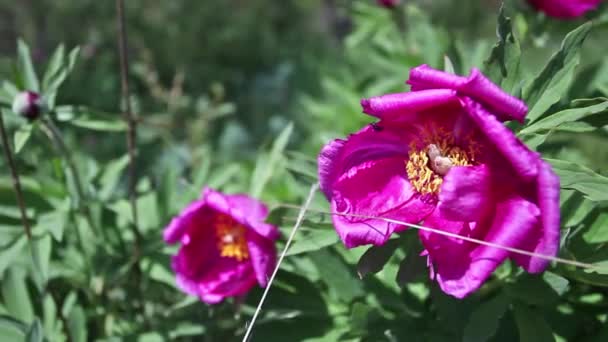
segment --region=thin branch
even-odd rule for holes
[[[136,262],[139,258],[141,253],[140,247],[142,238],[138,226],[138,215],[136,201],[136,193],[135,189],[136,185],[136,138],[137,120],[134,116],[131,107],[128,74],[129,76],[129,66],[127,46],[127,39],[124,2],[123,0],[116,0],[118,40],[118,45],[120,57],[120,64],[122,99],[124,109],[123,116],[128,125],[127,136],[127,143],[129,159],[129,196],[133,221],[131,226],[134,236],[134,258]]]
[[[301,207],[296,221],[292,229],[289,237],[277,263],[271,276],[269,279],[265,289],[252,318],[248,326],[242,341],[247,342],[255,324],[257,317],[261,311],[264,302],[282,262],[300,225],[313,197],[320,184],[316,183],[311,186],[308,196],[305,201],[303,206]]]
[[[26,212],[25,203],[23,197],[19,175],[16,169],[7,136],[3,120],[3,115],[4,114],[0,113],[0,131],[4,153],[10,169],[12,178],[13,186],[15,191],[17,203],[19,207],[23,226],[26,235],[29,240],[31,240],[31,229],[28,221]]]

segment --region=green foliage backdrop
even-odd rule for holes
[[[544,275],[529,276],[507,261],[479,291],[462,301],[444,295],[428,276],[415,231],[408,231],[381,247],[344,249],[326,215],[309,211],[281,268],[254,329],[252,341],[605,341],[608,337],[608,156],[607,143],[608,93],[608,12],[604,8],[576,22],[557,22],[532,11],[523,1],[452,1],[408,1],[393,12],[371,0],[239,1],[126,1],[133,107],[138,119],[136,203],[142,240],[137,252],[128,197],[128,160],[121,109],[115,9],[113,1],[72,0],[0,1],[0,104],[20,177],[33,237],[30,242],[24,234],[6,159],[2,159],[0,177],[0,341],[167,341],[171,340],[240,341],[263,291],[256,287],[245,299],[209,306],[178,291],[169,263],[177,248],[162,243],[162,228],[207,185],[228,193],[247,192],[266,201],[272,210],[268,221],[277,224],[284,235],[277,246],[281,250],[299,212],[281,204],[300,205],[317,179],[316,155],[323,144],[373,122],[361,113],[360,98],[404,90],[409,68],[422,64],[464,75],[477,66],[505,90],[524,99],[531,110],[525,125],[511,127],[530,148],[539,151],[561,177],[562,239],[560,257],[603,266],[595,271],[554,263]],[[32,124],[12,113],[9,106],[18,90],[40,90],[49,103],[49,115]],[[328,212],[326,200],[317,192],[309,207]]]

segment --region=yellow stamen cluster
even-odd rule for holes
[[[453,137],[443,129],[439,129],[428,135],[424,140],[421,148],[413,142],[410,147],[409,159],[406,163],[406,171],[411,184],[417,192],[424,195],[431,194],[438,194],[443,181],[442,175],[434,169],[432,164],[434,161],[429,159],[429,149],[438,149],[442,158],[448,158],[451,162],[451,166],[465,166],[474,164],[475,150],[472,146],[466,151],[459,147],[455,146]]]
[[[220,253],[220,256],[225,257],[234,258],[238,261],[248,260],[249,256],[249,251],[247,246],[246,233],[246,228],[239,224],[233,219],[227,215],[222,215],[217,216],[215,224],[218,249]]]

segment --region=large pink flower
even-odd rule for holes
[[[531,5],[550,16],[563,19],[572,19],[583,15],[587,12],[595,9],[598,7],[602,0],[529,0]]]
[[[275,240],[280,236],[275,226],[264,223],[268,210],[264,204],[246,195],[226,195],[206,187],[200,199],[189,204],[164,230],[164,240],[168,243],[182,242],[177,255],[172,258],[172,266],[176,274],[178,286],[187,293],[198,296],[204,301],[210,304],[217,303],[228,297],[245,295],[257,282],[262,288],[266,286],[269,277],[276,264]]]
[[[523,102],[505,93],[475,69],[468,78],[437,71],[424,65],[411,70],[409,82],[412,92],[386,95],[362,100],[363,111],[380,119],[378,123],[365,128],[343,140],[334,140],[324,147],[319,156],[319,173],[321,188],[330,202],[332,211],[343,214],[384,217],[411,223],[423,222],[426,226],[503,245],[519,248],[547,255],[556,255],[559,244],[559,181],[547,163],[521,143],[501,121],[514,119],[522,122],[528,109]],[[511,258],[529,272],[542,272],[548,264],[544,259],[513,254],[501,249],[486,247],[426,232],[419,233],[431,266],[431,273],[446,293],[461,298],[476,290],[506,258]],[[348,248],[368,244],[380,245],[386,242],[392,233],[404,230],[404,226],[374,219],[333,215],[333,223],[341,239]]]

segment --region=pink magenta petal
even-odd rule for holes
[[[541,212],[540,222],[535,227],[534,234],[523,244],[522,249],[544,255],[549,256],[556,256],[559,248],[560,236],[559,185],[559,179],[551,169],[547,163],[541,162],[540,170],[538,179],[537,192],[538,201]],[[513,253],[512,258],[514,260],[527,271],[531,273],[538,273],[544,271],[550,262],[544,258],[532,257]]]
[[[443,244],[429,246],[429,254],[435,267],[436,277],[443,291],[457,298],[463,298],[480,287],[493,272],[511,253],[503,249],[470,243],[461,243],[460,245],[445,239]],[[489,228],[482,239],[498,245],[519,248],[528,239],[538,221],[540,212],[539,208],[532,203],[521,198],[513,197],[497,204],[495,213],[488,222]],[[475,227],[473,231],[473,237],[483,233],[487,228]],[[441,229],[441,225],[435,225],[432,220],[426,220],[425,225]]]
[[[420,200],[406,178],[404,161],[400,158],[388,158],[367,162],[352,168],[347,172],[336,182],[331,202],[333,211],[342,214],[377,216],[399,220],[411,223],[417,223],[434,209],[434,205],[425,203]],[[400,225],[375,219],[334,215],[333,220],[337,232],[347,248],[368,244],[380,245],[386,242],[393,232],[406,229]]]
[[[465,110],[478,127],[490,144],[493,147],[506,159],[506,163],[511,166],[518,176],[525,181],[530,181],[538,175],[538,162],[539,158],[537,153],[531,151],[515,136],[511,130],[498,121],[496,117],[490,114],[482,107],[477,103],[468,98],[462,100]]]
[[[175,243],[179,241],[183,236],[192,224],[197,218],[197,216],[200,216],[204,210],[205,202],[202,200],[198,200],[189,204],[178,216],[173,218],[170,223],[165,229],[163,233],[163,237],[166,243]]]
[[[377,131],[367,126],[360,131],[349,136],[348,140],[335,140],[324,146],[318,157],[320,187],[328,199],[332,198],[334,184],[339,177],[349,169],[367,161],[396,156],[400,156],[403,160],[407,160],[408,152],[409,135],[406,133],[398,134],[389,128]]]
[[[598,7],[602,0],[528,0],[535,7],[550,16],[563,19],[573,19],[581,16],[587,12],[595,9]]]
[[[247,241],[251,261],[258,284],[262,287],[266,287],[268,281],[276,265],[276,248],[274,242],[270,240],[261,237],[256,234],[249,234]]]
[[[264,222],[268,212],[266,206],[260,202],[244,194],[228,195],[221,193],[210,188],[205,188],[203,192],[203,197],[208,205],[213,209],[228,215],[244,226],[248,227],[254,230],[260,235],[272,240],[276,240],[279,236],[278,230],[273,226]]]
[[[411,89],[415,91],[427,89],[449,89],[458,90],[467,80],[466,78],[434,69],[426,65],[421,65],[410,70],[409,78],[407,84],[411,85]]]
[[[482,74],[477,69],[473,69],[470,76],[466,78],[430,68],[426,64],[410,70],[410,77],[407,83],[411,85],[414,92],[427,89],[441,89],[445,90],[450,89],[458,92],[458,94],[470,97],[492,110],[492,114],[494,114],[502,121],[514,119],[523,122],[527,111],[527,107],[524,102],[506,93]]]
[[[459,89],[461,93],[474,99],[488,106],[495,113],[500,114],[496,116],[502,121],[515,120],[523,123],[525,117],[528,109],[524,102],[519,99],[512,96],[505,92],[482,74],[479,70],[473,69],[469,78]]]
[[[414,92],[390,94],[361,100],[361,103],[364,113],[377,117],[383,120],[399,121],[411,118],[417,113],[431,108],[435,108],[442,105],[456,100],[456,91],[448,89],[433,89]]]
[[[493,204],[494,200],[492,192],[492,181],[489,169],[486,165],[475,166],[453,167],[444,178],[439,195],[439,200],[438,209],[441,216],[454,221],[477,221],[481,219]]]

